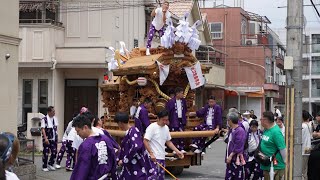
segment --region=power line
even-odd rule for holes
[[[319,17],[320,17],[320,14],[313,1],[314,0],[310,0],[310,1],[312,5],[316,11]]]

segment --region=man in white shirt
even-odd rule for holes
[[[42,140],[43,144],[43,159],[42,157],[43,163],[43,171],[47,172],[50,170],[54,171],[55,169],[54,165],[57,153],[57,148],[58,136],[57,131],[58,121],[56,117],[55,116],[55,110],[53,106],[49,106],[47,109],[47,114],[41,121]],[[48,158],[49,150],[51,154],[49,162],[48,164]]]
[[[283,117],[278,117],[276,120],[276,122],[280,129],[284,137],[285,137],[285,130],[284,121]]]
[[[168,19],[171,17],[171,13],[168,11],[169,7],[169,3],[168,1],[164,1],[161,7],[154,9],[151,14],[151,17],[155,17],[150,25],[150,27],[148,35],[147,47],[146,51],[146,55],[150,55],[150,51],[151,45],[152,40],[155,33],[158,32],[159,36],[161,37],[164,33],[164,26],[166,22],[166,19]]]
[[[149,154],[151,159],[154,163],[152,163],[154,169],[158,171],[156,173],[158,177],[158,180],[164,180],[164,176],[165,174],[164,170],[158,167],[158,163],[162,165],[163,166],[165,166],[165,145],[166,145],[175,152],[179,157],[179,158],[183,159],[184,157],[183,153],[177,149],[171,141],[171,137],[168,126],[167,125],[169,122],[168,116],[168,112],[165,110],[158,113],[158,120],[147,127],[146,132],[144,136],[144,144]]]
[[[304,180],[308,179],[307,173],[308,167],[308,163],[309,157],[311,150],[311,145],[312,129],[310,126],[309,122],[309,118],[310,116],[308,111],[303,110],[302,116],[303,120],[302,125],[302,156],[303,160],[302,169],[302,179]]]
[[[184,131],[185,127],[187,123],[187,115],[186,117],[187,111],[187,105],[186,100],[184,97],[184,92],[182,88],[178,86],[175,90],[175,97],[169,100],[166,104],[166,110],[168,111],[169,121],[169,128],[171,132],[175,132],[175,131],[179,132]],[[176,138],[172,139],[172,141],[177,148],[184,153],[187,153],[184,149],[185,145],[184,140],[183,138]]]

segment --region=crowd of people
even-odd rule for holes
[[[134,106],[130,108],[130,114],[121,112],[117,113],[114,118],[120,129],[126,132],[125,136],[120,145],[113,139],[108,132],[102,128],[102,123],[101,119],[91,113],[88,108],[84,107],[80,110],[79,114],[74,114],[73,119],[69,122],[62,139],[62,144],[59,152],[57,152],[58,135],[57,131],[58,121],[55,116],[55,110],[53,106],[48,107],[47,114],[41,121],[41,128],[43,140],[43,171],[53,171],[61,168],[60,163],[65,152],[67,152],[66,165],[66,171],[72,171],[71,179],[97,179],[110,177],[114,179],[164,179],[165,156],[168,152],[172,152],[176,154],[178,158],[184,158],[187,149],[191,149],[196,153],[202,153],[205,148],[206,138],[195,138],[189,148],[185,147],[184,140],[177,138],[171,138],[170,131],[184,131],[187,120],[187,115],[202,117],[205,121],[193,129],[196,131],[205,130],[213,130],[217,135],[222,125],[222,111],[219,105],[217,105],[213,96],[209,97],[207,105],[195,112],[187,113],[187,108],[186,101],[183,96],[183,90],[180,88],[176,88],[171,99],[167,104],[165,109],[156,115],[149,112],[152,101],[147,97],[139,107],[137,101],[134,101]],[[129,123],[130,118],[135,120],[135,126],[130,126]],[[157,118],[157,122],[150,123],[150,117]],[[51,155],[49,159],[49,152]]]
[[[167,153],[173,152],[180,158],[184,158],[184,152],[191,150],[195,153],[205,153],[207,138],[194,138],[188,149],[183,139],[171,138],[170,132],[185,130],[187,116],[195,116],[203,118],[203,122],[192,129],[196,131],[214,131],[216,135],[224,133],[224,140],[226,144],[226,154],[225,158],[226,166],[225,179],[253,180],[270,179],[281,180],[284,176],[286,164],[285,119],[280,113],[263,112],[262,117],[258,120],[253,111],[247,111],[242,114],[235,108],[229,108],[227,116],[227,128],[222,128],[222,108],[216,103],[214,95],[209,97],[206,105],[195,112],[188,112],[182,89],[177,87],[171,99],[167,104],[165,109],[156,115],[148,111],[153,102],[147,97],[140,106],[136,100],[130,109],[130,113],[120,112],[116,113],[114,119],[121,130],[125,131],[125,135],[119,145],[102,126],[102,119],[90,112],[88,108],[82,107],[69,123],[63,135],[60,151],[57,153],[58,135],[57,131],[59,123],[55,116],[55,109],[51,106],[47,108],[47,114],[41,121],[41,127],[43,142],[43,162],[42,167],[43,171],[53,171],[61,168],[60,164],[65,152],[67,153],[66,164],[66,171],[72,171],[71,179],[142,179],[164,179],[165,168],[165,157]],[[316,119],[319,125],[315,127],[312,121],[313,117],[306,111],[302,111],[302,152],[303,166],[302,179],[314,180],[320,177],[320,169],[317,163],[320,158],[320,113],[317,114]],[[0,168],[0,177],[8,177],[5,179],[19,179],[9,170],[17,157],[20,145],[16,137],[9,133],[0,133],[0,153],[1,157]],[[130,119],[135,120],[135,127],[129,124]],[[150,123],[150,117],[157,118],[156,122]]]

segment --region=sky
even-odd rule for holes
[[[243,0],[244,2],[244,9],[251,12],[256,13],[262,16],[267,16],[273,24],[269,24],[271,28],[285,28],[286,22],[287,11],[286,7],[282,8],[277,8],[280,6],[286,6],[287,4],[287,0]],[[319,27],[320,29],[320,18],[316,16],[316,13],[313,7],[309,6],[308,7],[304,7],[304,10],[305,16],[307,20],[307,27]],[[225,5],[233,7],[234,5],[234,0],[209,0],[208,2],[212,1],[212,2],[216,1],[216,5],[222,4],[223,2],[224,1]],[[320,4],[320,0],[313,0],[315,4]],[[305,5],[307,4],[311,4],[309,0],[304,0]],[[320,5],[319,5],[315,7],[317,7],[320,12]]]

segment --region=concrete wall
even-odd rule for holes
[[[18,76],[18,54],[19,56],[18,47],[20,40],[18,37],[18,30],[19,2],[18,0],[2,0],[0,8],[0,22],[1,26],[0,31],[0,80],[1,84],[0,89],[0,101],[1,127],[1,131],[8,131],[16,134],[17,128],[17,116],[16,118],[17,110]],[[10,58],[6,60],[6,54],[10,54]]]
[[[1,23],[0,34],[8,36],[17,37],[19,29],[18,30],[19,18],[19,1],[17,0],[3,0],[1,1],[0,14],[0,21]]]
[[[59,119],[60,125],[58,128],[58,134],[60,139],[62,138],[64,131],[64,126],[63,128],[64,120],[64,116],[65,92],[65,84],[64,73],[63,69],[57,69],[53,70],[53,89],[53,93],[52,98],[53,96],[52,103],[55,108],[57,118]]]
[[[56,46],[63,46],[64,40],[64,28],[47,24],[39,24],[37,25],[20,25],[19,36],[22,40],[19,49],[20,59],[19,57],[19,62],[50,62],[52,57],[55,56]]]
[[[145,17],[144,6],[137,6],[133,3],[127,8],[120,8],[122,1],[116,2],[117,1],[86,2],[63,0],[61,6],[66,7],[63,14],[61,12],[61,19],[66,29],[65,46],[73,47],[86,46],[112,46],[118,48],[118,41],[124,41],[129,50],[133,48],[134,42],[134,38],[138,39],[140,47],[144,45],[145,25]],[[129,4],[125,0],[124,4]],[[95,7],[96,6],[101,6],[101,8]]]
[[[208,74],[205,74],[205,78],[207,79],[207,84],[214,85],[225,86],[225,67],[223,66],[213,65],[213,66],[210,70]]]
[[[229,52],[225,62],[226,66],[226,86],[262,86],[265,82],[265,70],[261,66],[265,67],[265,57],[271,57],[271,51],[269,48],[265,48],[261,46],[252,46],[250,47],[245,46],[239,47],[230,48],[228,52]],[[241,61],[240,60],[249,62],[254,64],[249,64]]]

